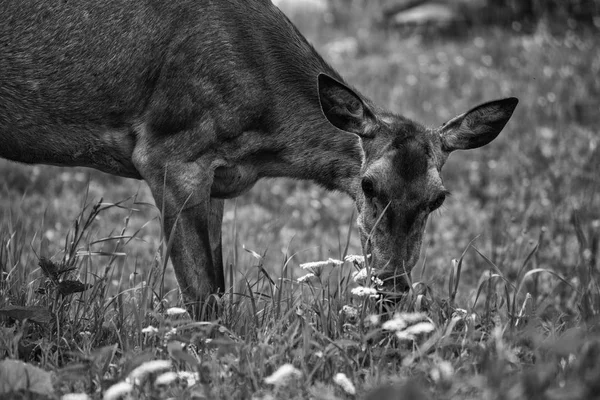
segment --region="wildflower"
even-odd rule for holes
[[[467,310],[459,308],[456,308],[454,312],[452,314],[452,319],[456,318],[461,319],[462,319],[466,318],[468,313]]]
[[[368,268],[362,268],[362,269],[354,273],[353,277],[353,281],[359,284],[365,285],[364,284],[366,283],[369,273],[367,269]],[[371,281],[377,286],[383,286],[383,281],[379,278],[373,274],[371,276]]]
[[[372,276],[371,279],[374,284],[379,287],[383,286],[384,281],[375,276]]]
[[[379,324],[380,320],[380,316],[375,314],[372,314],[368,316],[367,317],[365,320],[368,324],[372,326],[376,326]]]
[[[311,262],[300,264],[300,268],[305,269],[316,269],[328,266],[328,265],[337,266],[341,266],[343,263],[343,261],[330,258],[329,259],[325,261],[321,261]]]
[[[354,273],[353,277],[353,281],[360,284],[364,284],[366,281],[368,274],[368,272],[366,268],[362,268],[362,269]]]
[[[66,394],[61,397],[61,400],[88,400],[92,399],[86,394],[84,393],[68,393],[70,394]]]
[[[341,387],[347,393],[353,395],[356,393],[355,387],[348,377],[343,373],[337,373],[334,377],[333,379],[334,383],[335,383]]]
[[[194,386],[199,379],[199,374],[190,372],[188,371],[178,371],[178,376],[181,380],[186,381],[188,387]]]
[[[297,369],[291,364],[285,364],[280,367],[272,374],[264,379],[265,383],[269,384],[278,385],[283,385],[292,378],[301,376],[301,371]]]
[[[323,352],[319,350],[320,351],[317,351],[313,354],[318,358],[323,358],[324,354]]]
[[[402,330],[408,325],[402,318],[398,318],[394,317],[393,319],[387,321],[382,324],[382,329],[387,330],[394,331],[398,331]]]
[[[171,368],[171,361],[165,360],[152,360],[144,363],[133,370],[128,376],[128,380],[134,384],[139,385],[143,382],[147,375]]]
[[[360,297],[377,297],[378,294],[376,289],[374,288],[366,287],[362,286],[358,286],[358,287],[352,289],[351,292],[352,294],[357,296]]]
[[[149,325],[141,330],[142,333],[147,334],[155,334],[159,332],[159,330],[153,326]]]
[[[360,264],[364,264],[365,259],[364,256],[360,255],[347,255],[344,260],[346,262],[348,262]]]
[[[168,372],[163,373],[156,378],[154,384],[157,386],[167,386],[171,384],[177,380],[178,376],[178,374],[172,371],[168,371]]]
[[[127,382],[120,382],[113,385],[105,391],[103,398],[105,400],[116,400],[129,393],[133,390],[133,385]]]
[[[358,310],[354,307],[348,305],[344,305],[341,310],[347,317],[354,318],[358,316]]]
[[[393,320],[401,320],[405,322],[407,326],[408,325],[415,324],[413,323],[424,321],[428,321],[429,319],[425,313],[421,312],[401,312],[399,313],[395,313]]]
[[[397,337],[402,340],[416,340],[416,336],[420,334],[432,332],[435,328],[432,322],[426,321],[428,322],[420,322],[414,325],[412,325],[403,330],[400,330],[395,333]]]
[[[79,334],[82,338],[87,339],[91,337],[92,335],[93,334],[89,331],[81,331],[83,332],[79,332]]]
[[[447,361],[441,361],[437,362],[439,363],[431,370],[430,374],[433,381],[437,383],[444,383],[449,382],[454,374],[454,370],[452,364]]]
[[[171,328],[170,330],[165,332],[165,336],[164,337],[166,341],[170,340],[171,338],[177,334],[177,329],[175,328]]]
[[[172,307],[166,310],[167,315],[172,316],[177,316],[182,315],[187,313],[187,310],[184,309],[179,307]]]
[[[301,283],[305,282],[316,276],[314,273],[307,273],[307,274],[302,276],[297,279],[298,282]]]

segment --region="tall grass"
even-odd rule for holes
[[[361,250],[352,225],[352,203],[341,195],[328,193],[310,184],[278,180],[258,184],[254,191],[227,205],[224,229],[228,290],[220,299],[223,316],[211,322],[192,321],[181,306],[170,266],[165,268],[165,245],[146,186],[92,172],[21,166],[1,161],[0,248],[0,384],[0,397],[54,398],[71,393],[83,393],[92,398],[128,393],[135,398],[290,398],[295,399],[398,398],[398,392],[418,398],[587,399],[598,393],[597,326],[600,298],[598,283],[598,248],[600,244],[598,115],[600,63],[597,31],[570,29],[557,33],[541,22],[531,34],[498,29],[476,30],[452,41],[418,36],[405,37],[366,29],[348,33],[330,29],[320,23],[322,35],[317,47],[366,95],[398,112],[434,126],[482,101],[510,95],[520,97],[519,108],[499,138],[485,149],[453,155],[444,169],[444,182],[454,194],[441,212],[431,216],[422,258],[412,276],[412,288],[406,296],[392,300],[383,297],[359,258],[344,260]]]

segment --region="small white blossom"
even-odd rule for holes
[[[172,371],[168,371],[160,375],[155,379],[154,384],[157,386],[167,386],[173,383],[174,382],[178,379],[178,375],[177,373]]]
[[[364,268],[358,271],[353,274],[353,281],[360,284],[364,284],[366,282],[368,274],[368,272],[366,268]]]
[[[129,393],[133,390],[133,385],[127,382],[120,382],[113,385],[106,390],[103,397],[104,400],[118,400],[123,396]]]
[[[316,276],[314,273],[308,273],[302,276],[297,279],[298,282],[301,283],[305,282]]]
[[[367,268],[362,268],[362,269],[358,271],[353,274],[353,281],[357,283],[362,285],[366,284],[369,273]],[[371,274],[371,281],[377,286],[383,286],[384,282],[379,278],[373,274]]]
[[[185,380],[187,383],[187,387],[189,387],[194,386],[199,379],[199,377],[198,373],[188,372],[190,371],[178,371],[178,376],[181,380]]]
[[[335,266],[341,266],[343,263],[343,261],[335,259],[329,258],[329,259],[325,261],[321,261],[311,262],[300,264],[300,268],[305,269],[317,269],[325,267],[330,265]]]
[[[358,316],[358,310],[354,307],[348,305],[344,305],[341,311],[346,315],[351,318],[354,318]]]
[[[380,320],[380,316],[375,314],[372,314],[368,316],[367,317],[365,320],[368,324],[372,326],[376,326],[379,324]]]
[[[456,308],[454,312],[452,314],[452,318],[457,318],[461,319],[466,318],[468,313],[467,310],[459,308]]]
[[[317,351],[313,354],[318,358],[322,358],[324,356],[323,352],[319,350],[320,351]]]
[[[166,310],[167,315],[172,316],[177,316],[182,315],[187,313],[187,310],[183,309],[185,308],[177,307],[172,307]]]
[[[164,339],[167,341],[171,339],[171,338],[177,334],[177,329],[175,328],[171,328],[170,330],[165,332],[165,334]]]
[[[436,329],[432,322],[420,322],[410,326],[403,330],[397,331],[396,335],[399,339],[408,340],[415,340],[417,335],[431,332]]]
[[[362,286],[358,286],[358,287],[352,289],[351,292],[352,294],[357,296],[360,297],[377,297],[378,294],[376,289],[374,288],[366,287]]]
[[[364,256],[360,255],[347,255],[344,260],[346,262],[356,263],[360,264],[364,264],[365,259]]]
[[[335,383],[341,387],[347,393],[353,395],[356,393],[355,387],[348,377],[343,373],[337,373],[334,377],[333,379],[334,383]]]
[[[301,371],[296,368],[291,364],[285,364],[280,367],[272,374],[264,379],[265,383],[269,384],[278,385],[284,385],[292,378],[301,377]]]
[[[155,334],[159,332],[159,330],[153,326],[149,325],[141,330],[142,333],[147,334]]]
[[[399,331],[404,329],[407,325],[406,321],[400,318],[393,318],[393,319],[386,321],[382,324],[382,329],[392,331]]]
[[[380,287],[383,286],[384,282],[379,278],[375,276],[372,276],[371,279],[374,284],[375,282],[375,285]]]
[[[154,373],[171,368],[171,361],[165,360],[153,360],[144,363],[131,371],[128,377],[129,381],[136,385],[140,385],[144,380],[148,374]]]
[[[443,360],[438,362],[438,364],[433,368],[430,373],[433,381],[437,383],[443,382],[447,382],[451,381],[452,377],[454,374],[454,369],[451,363]]]
[[[87,394],[83,393],[71,393],[67,394],[64,394],[61,398],[61,400],[89,400],[91,399]]]

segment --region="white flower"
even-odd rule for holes
[[[406,321],[400,318],[393,318],[393,319],[386,321],[382,324],[382,329],[386,330],[395,331],[399,331],[404,329],[407,325]]]
[[[184,314],[188,313],[186,312],[188,311],[180,307],[172,307],[166,310],[167,315],[172,316],[176,316]]]
[[[153,326],[149,325],[141,330],[142,333],[147,334],[154,334],[159,332],[159,330]]]
[[[129,381],[136,385],[140,385],[148,374],[154,373],[171,368],[171,361],[165,360],[153,360],[144,363],[131,371],[128,377]]]
[[[438,364],[431,370],[430,374],[433,381],[437,383],[444,382],[449,382],[454,374],[454,370],[452,364],[447,361],[442,360],[438,362]]]
[[[300,277],[296,280],[300,283],[302,283],[311,279],[312,277],[313,279],[316,275],[313,273],[307,273],[307,274]]]
[[[364,264],[365,259],[364,256],[360,255],[347,255],[344,260],[346,262],[356,263],[360,264]]]
[[[170,340],[173,336],[177,334],[177,329],[175,328],[171,328],[170,330],[165,332],[165,337],[164,335],[165,340]]]
[[[113,385],[105,391],[103,398],[105,400],[115,400],[119,399],[123,396],[131,392],[133,388],[132,384],[125,382],[120,382]]]
[[[357,296],[360,297],[377,297],[378,294],[376,289],[374,288],[366,287],[362,286],[358,286],[358,287],[352,289],[351,292],[352,294]]]
[[[187,383],[187,387],[189,387],[194,386],[199,379],[199,377],[198,373],[194,373],[187,371],[178,371],[178,376],[181,380],[185,380]]]
[[[365,320],[369,325],[374,326],[378,325],[380,321],[380,316],[375,314],[372,314],[368,316],[367,317]]]
[[[155,379],[154,384],[157,386],[167,386],[176,381],[178,377],[178,374],[172,371],[168,371],[160,375]]]
[[[321,261],[311,262],[300,264],[300,268],[305,269],[316,269],[328,266],[329,265],[335,266],[339,266],[343,264],[343,261],[335,259],[329,258],[329,259],[325,261]]]
[[[341,387],[345,392],[349,394],[354,395],[356,392],[354,385],[344,373],[337,373],[334,377],[333,379],[334,383],[335,383]]]
[[[371,279],[374,284],[375,282],[375,285],[380,287],[383,286],[384,282],[379,278],[375,276],[372,276]]]
[[[393,319],[387,321],[382,324],[382,329],[396,332],[396,336],[400,339],[411,340],[415,340],[417,334],[428,333],[435,329],[433,322],[429,319],[425,313],[403,313],[396,313]]]
[[[425,313],[419,312],[400,312],[394,314],[394,318],[386,322],[397,321],[403,321],[401,322],[397,322],[399,325],[404,324],[404,326],[410,325],[416,323],[416,322],[429,321],[429,319]],[[394,325],[389,325],[392,326]],[[402,329],[404,328],[399,328]],[[392,330],[394,329],[389,329]]]
[[[396,335],[399,339],[406,340],[415,340],[417,335],[419,334],[432,332],[435,328],[432,322],[421,322],[410,326],[403,330],[397,331]]]
[[[368,271],[366,268],[362,268],[362,269],[358,271],[353,274],[353,281],[360,284],[364,284],[366,281],[368,275]]]
[[[358,316],[358,310],[354,307],[348,305],[344,305],[341,311],[346,315],[351,318],[354,318]]]
[[[67,394],[64,394],[61,398],[61,400],[89,400],[91,399],[87,394],[83,393],[71,393]]]
[[[362,268],[362,269],[358,271],[353,274],[353,281],[360,284],[364,285],[366,282],[369,275],[368,269],[366,268]],[[373,274],[371,274],[371,281],[377,286],[383,286],[383,281],[379,278]]]
[[[459,308],[456,308],[454,312],[452,314],[452,319],[457,318],[461,319],[466,318],[468,313],[467,310]]]
[[[280,367],[272,374],[264,379],[265,383],[269,384],[278,385],[283,385],[287,383],[291,378],[298,377],[302,375],[301,371],[297,369],[291,364],[285,364]]]

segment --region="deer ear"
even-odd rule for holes
[[[318,92],[321,108],[327,120],[338,129],[356,134],[363,137],[372,137],[369,133],[371,131],[370,127],[375,119],[371,111],[358,94],[344,84],[325,74],[321,73],[318,77]]]
[[[442,141],[442,149],[448,153],[455,150],[461,150],[478,148],[487,144],[494,140],[502,130],[510,118],[518,102],[517,98],[512,97],[482,104],[461,115],[454,118],[443,125],[439,130]]]

